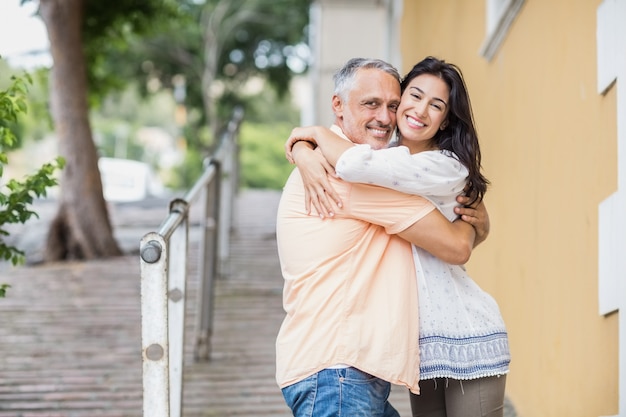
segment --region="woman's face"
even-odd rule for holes
[[[439,77],[429,74],[422,74],[411,80],[402,95],[400,104],[397,111],[397,124],[402,140],[401,144],[408,147],[412,153],[434,149],[435,145],[432,139],[440,128],[445,125],[448,112],[449,94],[449,89],[446,83]]]

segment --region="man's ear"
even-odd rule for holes
[[[333,95],[332,100],[332,110],[336,117],[338,118],[342,118],[343,116],[343,102],[341,98],[337,95]]]

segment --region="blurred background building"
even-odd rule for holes
[[[352,57],[362,57],[381,58],[393,64],[399,69],[401,68],[400,41],[400,22],[403,2],[399,0],[318,0],[313,2],[311,10],[310,25],[312,57],[309,73],[310,81],[313,85],[311,109],[303,108],[303,125],[315,124],[330,125],[334,119],[331,107],[331,99],[334,85],[332,77],[335,71]]]

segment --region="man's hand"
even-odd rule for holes
[[[483,201],[477,204],[476,203],[472,206],[466,206],[469,202],[469,198],[465,196],[458,196],[457,201],[462,207],[455,207],[455,213],[461,216],[460,218],[473,226],[476,232],[474,247],[475,247],[486,239],[490,230],[490,226],[489,217]]]

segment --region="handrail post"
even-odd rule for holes
[[[221,182],[220,197],[220,209],[221,217],[218,226],[218,236],[219,242],[218,255],[219,265],[218,270],[221,277],[230,275],[229,265],[230,251],[230,236],[232,229],[232,216],[234,212],[234,201],[239,179],[238,170],[238,151],[239,147],[238,140],[233,140],[228,142],[229,149],[224,153],[222,165],[222,175],[219,176]],[[243,113],[243,108],[236,108],[232,119],[228,125],[227,133],[237,138]]]
[[[219,200],[221,184],[219,180],[221,176],[221,164],[216,159],[209,162],[216,168],[215,180],[208,183],[202,199],[202,215],[203,238],[200,243],[199,260],[199,272],[198,311],[196,323],[196,342],[194,348],[194,356],[196,361],[209,361],[211,354],[211,339],[213,330],[214,290],[215,279],[217,275],[218,263],[218,225],[221,221]]]
[[[229,276],[230,272],[228,265],[229,254],[230,250],[229,245],[231,229],[233,205],[233,196],[231,183],[232,179],[232,170],[231,153],[233,149],[233,145],[231,142],[229,152],[226,153],[221,166],[222,170],[218,180],[220,182],[219,199],[220,206],[219,211],[221,213],[220,220],[218,224],[218,259],[219,263],[218,272],[220,277]]]
[[[238,169],[236,162],[237,138],[239,127],[243,117],[243,109],[237,107],[214,157],[201,176],[183,198],[172,200],[170,207],[170,213],[160,226],[159,231],[146,234],[140,242],[143,387],[143,417],[180,417],[182,413],[186,286],[188,271],[187,265],[189,250],[189,208],[198,197],[203,196],[203,225],[199,265],[199,280],[197,338],[194,353],[195,359],[210,360],[210,339],[212,334],[214,301],[214,285],[220,263],[226,264],[230,234],[232,210],[237,177],[234,170]]]
[[[142,239],[140,247],[141,261],[141,293],[143,385],[143,406],[144,416],[157,417],[169,417],[169,350],[167,325],[168,321],[167,280],[168,251],[166,241],[158,234],[153,232],[145,235]]]
[[[171,237],[168,254],[169,266],[168,271],[168,319],[169,353],[170,417],[180,417],[182,412],[183,366],[183,351],[184,332],[186,286],[188,247],[188,215],[185,215],[180,225],[176,228]],[[170,212],[187,213],[188,203],[181,199],[174,199],[170,205]]]

